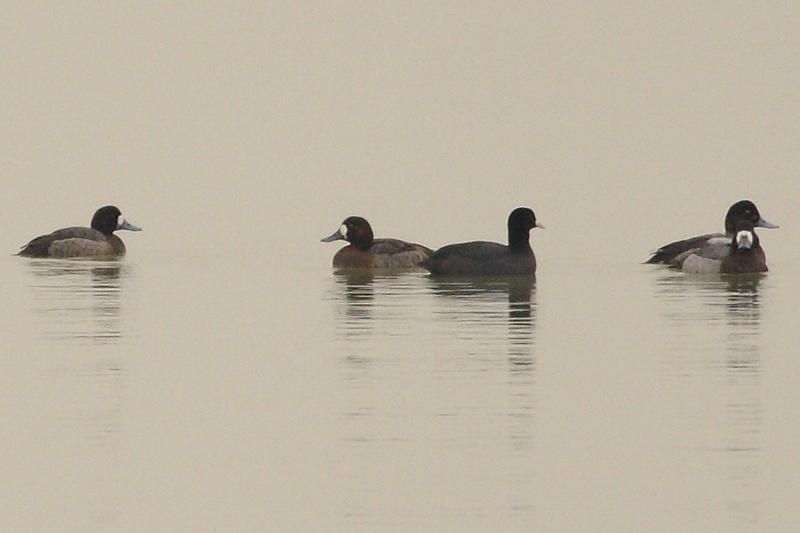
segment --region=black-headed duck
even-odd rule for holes
[[[437,250],[422,265],[433,274],[454,275],[505,275],[534,274],[537,266],[535,256],[529,242],[530,230],[536,227],[545,228],[537,221],[533,211],[525,207],[513,209],[508,218],[508,245],[491,242],[477,241],[448,245]]]
[[[119,230],[140,231],[141,229],[124,220],[119,209],[114,206],[104,206],[97,210],[91,220],[91,227],[72,227],[56,230],[51,233],[37,237],[22,247],[17,255],[32,257],[70,258],[77,257],[108,258],[124,255],[126,250],[125,246],[121,239],[112,232]]]
[[[727,239],[728,243],[726,247],[720,246],[704,246],[687,253],[681,254],[678,265],[682,271],[689,273],[707,274],[720,273],[758,273],[768,271],[765,253],[760,245],[760,241],[754,229],[754,224],[748,220],[740,220],[734,228],[733,235]]]
[[[351,243],[337,252],[333,259],[333,268],[414,268],[430,256],[432,250],[424,246],[396,239],[388,238],[375,239],[370,225],[363,217],[351,216],[344,220],[337,231],[320,241],[325,242],[332,242],[338,240],[344,240]]]
[[[670,243],[659,248],[653,254],[645,263],[650,264],[665,264],[680,268],[687,256],[694,254],[698,249],[703,249],[702,256],[721,258],[731,252],[731,239],[734,235],[737,224],[744,222],[749,222],[755,227],[760,227],[772,229],[779,227],[763,219],[754,203],[748,200],[743,200],[733,204],[729,209],[725,218],[725,233],[711,233]]]

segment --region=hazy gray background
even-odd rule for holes
[[[10,256],[1,263],[2,318],[6,333],[2,372],[7,480],[5,529],[547,529],[778,528],[794,521],[799,448],[796,346],[800,6],[700,3],[641,7],[638,3],[10,3],[0,20],[0,249],[12,253],[32,236],[66,225],[87,224],[94,209],[112,202],[145,231],[121,234],[130,251],[122,267],[49,266]],[[500,363],[491,383],[460,374],[460,353],[503,362],[519,344],[504,293],[478,292],[477,304],[435,295],[424,276],[349,284],[329,272],[334,247],[317,242],[351,213],[370,220],[378,236],[394,236],[434,246],[467,239],[505,240],[505,217],[514,206],[530,205],[548,229],[533,232],[540,273],[522,355],[547,369],[518,381]],[[778,231],[760,231],[772,271],[747,301],[748,355],[758,361],[742,401],[757,412],[741,429],[728,342],[741,323],[740,293],[723,285],[684,284],[638,263],[664,241],[721,228],[726,207],[742,197],[753,199]],[[517,455],[503,447],[513,440],[516,431],[491,417],[536,412],[521,423],[538,436]],[[728,450],[731,437],[758,434],[745,461],[707,450]],[[455,429],[438,417],[448,410],[445,390],[469,407]],[[347,377],[354,360],[381,371],[359,388]],[[387,414],[365,433],[353,411]],[[336,333],[366,315],[367,336]],[[487,437],[506,427],[512,440]],[[380,444],[367,453],[352,442]]]
[[[112,201],[150,230],[139,239],[145,253],[164,254],[178,244],[186,251],[206,250],[208,239],[216,239],[221,251],[241,250],[237,239],[247,231],[263,237],[250,251],[270,256],[303,247],[353,212],[372,220],[377,232],[438,244],[480,235],[502,238],[506,213],[515,205],[531,205],[553,231],[538,244],[552,256],[584,255],[583,247],[608,248],[585,234],[603,224],[615,242],[628,241],[624,258],[637,259],[656,242],[699,229],[720,227],[723,212],[733,200],[750,196],[780,223],[794,213],[780,201],[797,192],[798,10],[788,6],[685,5],[662,8],[620,4],[499,7],[494,3],[439,3],[390,6],[365,3],[270,3],[261,8],[225,2],[184,5],[18,4],[7,6],[3,21],[3,72],[2,169],[10,206],[2,211],[3,246],[10,249],[33,231],[88,218],[96,206]]]

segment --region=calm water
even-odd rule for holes
[[[544,267],[535,282],[522,279],[436,279],[422,273],[337,274],[325,266],[267,277],[251,275],[269,265],[224,259],[149,262],[134,255],[120,262],[44,261],[13,257],[3,260],[4,300],[17,302],[15,310],[5,305],[6,349],[2,358],[5,479],[3,522],[4,528],[99,530],[241,530],[245,529],[432,530],[627,529],[780,530],[794,515],[798,413],[793,299],[785,295],[798,278],[779,273],[744,279],[690,277],[642,265]]]
[[[800,3],[602,5],[578,2],[509,4],[477,0],[469,3],[140,3],[136,5],[16,2],[4,7],[0,45],[3,104],[0,108],[0,302],[1,531],[784,531],[796,528],[800,495],[800,333],[797,317],[800,138],[797,87]],[[504,241],[507,213],[524,204],[549,228],[532,232],[539,268],[535,285],[513,280],[438,280],[423,273],[339,275],[329,267],[337,246],[318,242],[351,214],[368,218],[377,236],[402,238],[434,247],[472,239]],[[772,271],[757,279],[696,278],[640,264],[651,249],[670,240],[720,229],[729,204],[750,197],[779,229],[759,232]],[[113,202],[142,233],[122,233],[129,255],[119,262],[39,261],[10,256],[28,239],[55,228],[87,223],[95,209]]]

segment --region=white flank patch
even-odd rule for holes
[[[730,238],[726,236],[722,237],[713,237],[709,239],[706,241],[706,245],[726,245],[730,244]]]

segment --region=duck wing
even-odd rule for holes
[[[74,248],[75,241],[105,243],[105,235],[99,231],[91,228],[81,227],[71,227],[57,230],[49,234],[38,236],[22,247],[18,255],[33,257],[47,257],[51,256],[50,250],[52,245],[66,241],[71,241]]]
[[[716,273],[720,271],[721,265],[723,260],[730,255],[732,250],[730,238],[724,236],[720,237],[713,237],[705,241],[700,247],[686,251],[680,254],[673,259],[672,266],[679,268],[685,272],[696,273]]]
[[[375,239],[369,249],[370,253],[373,254],[373,266],[378,267],[414,267],[429,258],[434,251],[424,246],[396,239],[386,238],[386,239]]]
[[[722,233],[711,233],[669,243],[658,248],[645,263],[648,264],[663,264],[674,265],[681,255],[706,246],[710,240],[718,238],[728,238]]]

